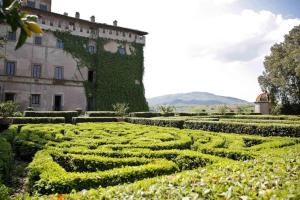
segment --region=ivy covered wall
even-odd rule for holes
[[[128,103],[131,111],[148,111],[148,105],[145,96],[145,92],[143,82],[144,67],[143,46],[142,44],[131,43],[134,50],[131,51],[131,55],[123,54],[118,52],[116,53],[112,53],[104,50],[104,45],[111,40],[100,38],[93,39],[96,44],[95,53],[91,53],[87,50],[91,40],[88,38],[72,35],[68,32],[61,32],[57,31],[53,34],[64,43],[64,50],[72,55],[77,62],[78,67],[87,67],[91,70],[94,70],[94,82],[90,82],[86,81],[84,84],[87,99],[90,103],[90,110],[112,110],[112,105],[116,103]],[[121,47],[126,44],[119,41]]]

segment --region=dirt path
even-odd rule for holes
[[[11,180],[9,184],[13,191],[11,196],[14,197],[19,196],[25,193],[26,191],[25,184],[27,171],[26,170],[27,165],[30,163],[18,160],[15,160],[14,163],[11,175]]]

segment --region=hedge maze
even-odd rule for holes
[[[194,130],[133,124],[122,122],[112,122],[110,123],[83,123],[75,125],[69,124],[33,125],[13,125],[6,131],[2,133],[2,137],[13,144],[16,156],[29,161],[27,187],[30,194],[48,195],[59,194],[65,194],[92,189],[103,190],[108,187],[131,183],[138,184],[142,179],[146,184],[149,178],[154,178],[166,175],[172,175],[187,173],[186,170],[212,169],[216,166],[227,166],[252,162],[271,152],[278,152],[283,155],[289,149],[299,149],[300,139],[283,137],[265,137],[249,135],[218,133]],[[98,191],[95,199],[105,194]],[[85,198],[78,193],[75,199]]]

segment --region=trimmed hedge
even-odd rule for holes
[[[92,117],[117,117],[119,116],[117,112],[111,111],[90,111],[86,112],[87,116]]]
[[[174,117],[175,115],[175,113],[161,113],[161,116],[166,117]]]
[[[238,113],[238,115],[262,115],[262,113],[255,113],[250,112],[246,113]]]
[[[184,128],[200,130],[219,132],[232,133],[237,133],[252,134],[264,136],[283,136],[296,137],[300,137],[300,125],[295,125],[273,124],[269,124],[271,125],[263,124],[253,124],[228,122],[198,121],[186,121],[184,124]]]
[[[166,127],[173,127],[182,129],[184,124],[184,120],[180,120],[166,119],[158,119],[140,118],[125,118],[125,121],[130,123],[137,124],[150,125]]]
[[[110,158],[94,155],[82,155],[58,153],[59,149],[55,149],[51,150],[43,150],[38,152],[33,161],[29,166],[29,180],[28,185],[32,192],[37,192],[41,194],[62,193],[69,193],[73,189],[78,190],[116,185],[135,181],[141,179],[168,174],[183,170],[187,170],[205,166],[222,161],[222,159],[213,156],[187,150],[153,151],[149,151],[150,155],[142,153],[146,150],[141,149],[141,157],[134,157]],[[139,149],[134,151],[139,154]]]
[[[300,120],[300,116],[292,115],[236,115],[238,116],[234,116],[237,118],[242,119],[255,119],[272,120],[285,120],[298,121]]]
[[[200,113],[186,113],[182,112],[180,113],[175,113],[176,116],[206,116],[209,114],[204,112]]]
[[[24,114],[25,117],[64,117],[66,123],[71,123],[73,117],[78,117],[78,112],[76,111],[25,111]]]
[[[138,159],[133,157],[129,158],[114,158],[92,155],[69,154],[57,153],[59,152],[55,152],[51,153],[53,160],[60,164],[67,172],[92,172],[108,170],[115,168],[119,168],[125,166],[137,166],[150,163],[152,161],[151,160],[144,158],[138,158]]]
[[[129,113],[129,117],[140,117],[144,118],[159,117],[163,115],[161,113],[153,112],[131,112],[133,113]]]
[[[13,161],[13,155],[11,145],[9,142],[7,142],[5,138],[0,137],[0,183],[3,181],[7,181],[9,177],[11,169],[12,159]]]
[[[220,121],[225,122],[232,122],[249,123],[257,123],[262,124],[260,123],[269,124],[293,124],[298,125],[300,124],[300,120],[276,120],[270,119],[266,120],[262,119],[248,119],[232,118],[220,118],[219,122]],[[211,120],[207,120],[205,121],[209,121]]]
[[[14,140],[20,154],[32,155],[31,149],[42,150],[37,152],[30,166],[28,175],[30,192],[42,194],[68,193],[73,190],[80,191],[84,189],[113,186],[162,175],[166,175],[185,170],[196,170],[200,167],[210,166],[202,170],[207,170],[219,163],[226,164],[245,160],[249,162],[268,152],[272,152],[284,147],[281,151],[300,143],[300,139],[283,137],[266,137],[198,131],[182,129],[119,123],[82,123],[78,125],[66,124],[42,125],[32,125],[14,126],[12,132],[19,131]],[[152,122],[160,120],[139,118],[132,119],[144,119]]]
[[[12,124],[32,124],[49,123],[65,123],[65,118],[63,117],[12,117],[11,120]]]
[[[67,130],[72,125],[66,124],[30,124],[28,125],[14,125],[9,128],[5,133],[4,137],[9,138],[14,147],[15,155],[20,159],[26,161],[31,161],[36,152],[44,148],[45,145],[50,142],[57,142],[61,143],[61,142],[70,140],[69,133]]]
[[[265,120],[285,120],[296,121],[300,121],[300,116],[290,115],[223,115],[217,114],[215,115],[213,114],[209,116],[212,117],[226,118],[235,119],[251,119],[260,120],[258,119]]]
[[[149,179],[137,182],[133,184],[128,184],[107,188],[100,188],[74,194],[63,195],[65,199],[72,200],[101,199],[184,199],[213,199],[219,200],[226,199],[299,199],[300,194],[299,185],[300,176],[298,167],[300,164],[300,145],[296,147],[292,147],[285,149],[276,149],[268,153],[264,152],[261,156],[256,159],[250,160],[246,162],[222,162],[204,169],[193,170],[176,174]],[[58,195],[52,195],[45,198],[50,200],[57,199]],[[38,196],[33,200],[39,200]]]
[[[121,120],[123,118],[109,117],[74,117],[72,121],[72,123],[77,124],[75,123],[80,123],[95,122],[117,122]]]
[[[239,115],[239,113],[232,112],[220,113],[214,112],[216,113],[210,113],[209,115],[213,116],[226,117],[233,117]]]
[[[173,117],[177,114],[175,113],[166,113],[150,112],[131,112],[133,113],[129,113],[129,117],[138,117],[145,118],[160,117]]]
[[[66,172],[58,163],[54,162],[48,151],[39,151],[35,156],[34,160],[29,166],[29,188],[33,191],[43,194],[60,193],[69,193],[74,189],[78,191],[91,188],[96,188],[100,186],[105,187],[118,184],[132,182],[136,180],[147,178],[159,175],[170,174],[178,170],[177,166],[174,162],[163,159],[156,159],[149,163],[138,167],[134,167],[128,166],[129,167],[116,168],[111,170],[103,171],[79,173],[75,172]]]

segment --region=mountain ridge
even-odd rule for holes
[[[226,96],[216,95],[212,93],[206,92],[190,92],[188,93],[180,93],[164,95],[151,98],[147,98],[149,106],[165,105],[166,104],[170,105],[179,106],[203,105],[207,105],[228,104],[245,104],[250,103],[246,101],[238,98]]]

